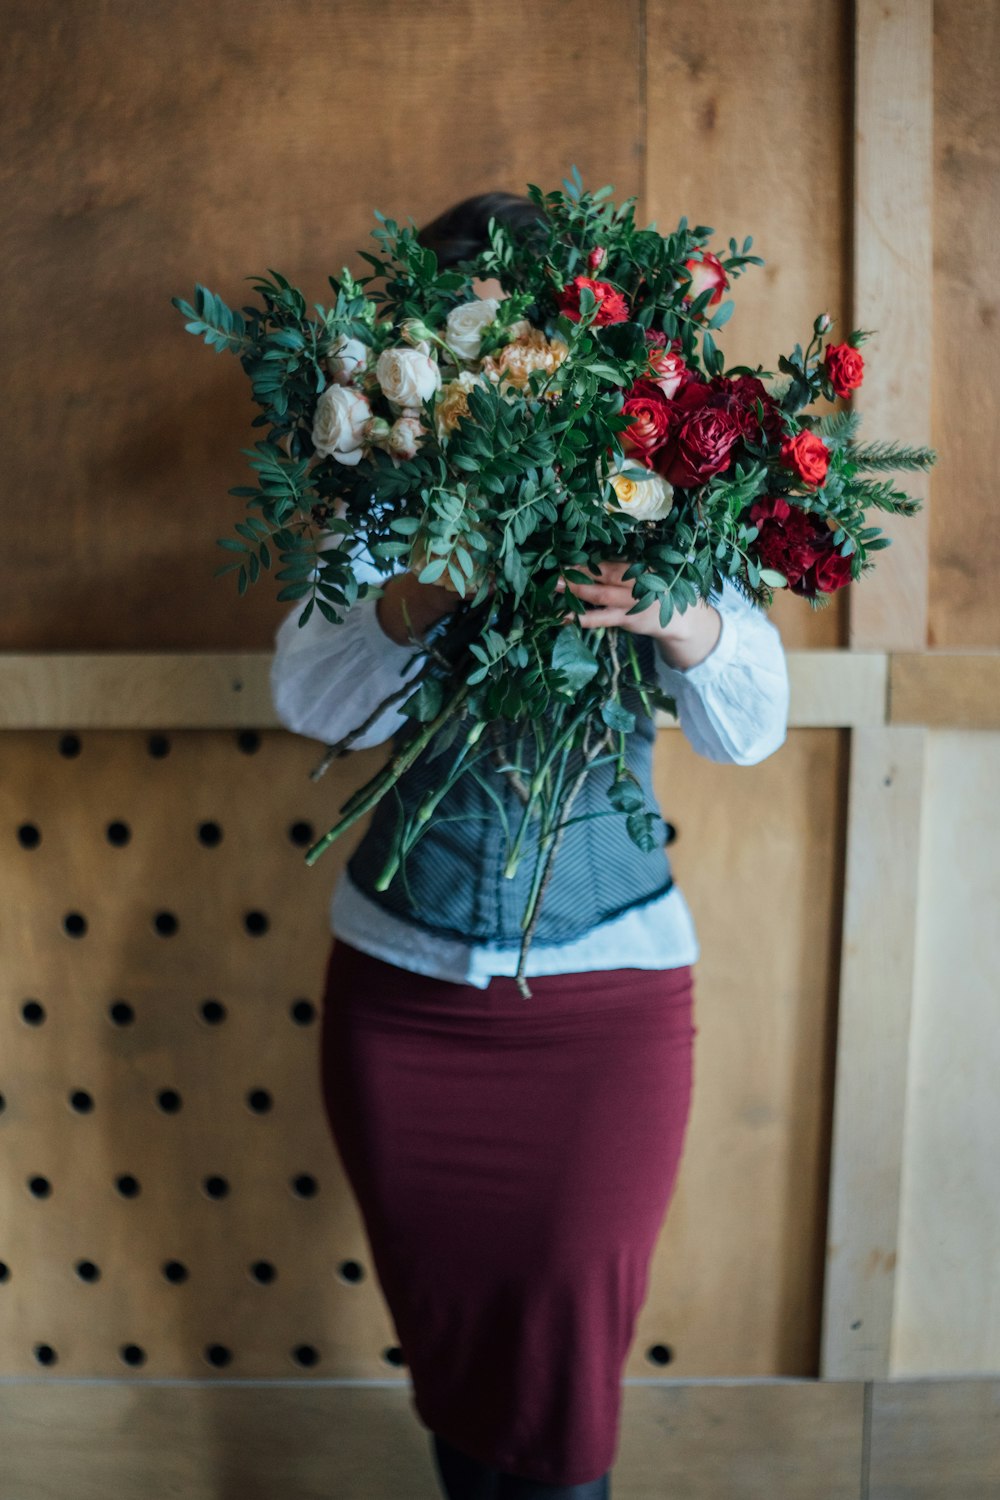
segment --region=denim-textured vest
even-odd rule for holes
[[[529,898],[537,848],[537,825],[534,820],[515,875],[504,878],[509,839],[495,801],[501,799],[513,837],[524,807],[508,773],[500,770],[488,754],[476,766],[494,796],[469,774],[462,774],[438,805],[435,814],[384,892],[375,887],[386,865],[402,810],[414,810],[427,793],[439,787],[465,738],[459,735],[448,748],[435,755],[433,741],[399,780],[396,794],[389,792],[375,808],[369,827],[347,865],[351,880],[371,900],[401,919],[444,936],[516,949],[522,938],[521,920]],[[665,845],[666,825],[659,813],[651,779],[655,728],[633,686],[622,689],[622,705],[636,715],[636,727],[626,738],[626,763],[645,794],[647,810],[656,813],[656,848],[644,853],[628,836],[625,815],[613,809],[607,794],[616,772],[613,761],[597,766],[588,774],[574,802],[542,898],[533,940],[540,944],[571,943],[602,922],[664,894],[674,884]],[[639,636],[635,643],[645,679],[652,678],[651,642]],[[393,746],[399,748],[421,727],[414,722],[398,733]],[[490,746],[490,727],[479,742],[480,749]]]

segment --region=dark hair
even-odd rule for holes
[[[490,245],[487,231],[490,218],[494,218],[517,237],[529,233],[544,217],[540,208],[528,197],[501,191],[492,191],[471,196],[453,205],[419,230],[416,236],[421,244],[434,250],[441,268],[450,267],[461,261],[473,258]]]

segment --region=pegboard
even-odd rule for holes
[[[396,1334],[376,1280],[362,1223],[326,1123],[320,1086],[318,1006],[329,948],[328,903],[335,879],[360,829],[307,867],[303,850],[331,824],[342,801],[382,762],[382,749],[356,753],[311,782],[323,746],[282,730],[9,731],[0,737],[5,854],[0,881],[0,1375],[404,1378]],[[777,756],[753,767],[710,765],[675,731],[657,738],[657,792],[674,831],[670,855],[706,949],[698,965],[699,1049],[692,1127],[627,1373],[636,1376],[754,1373],[809,1374],[816,1354],[825,1182],[814,1161],[826,1126],[844,731],[799,730]],[[759,869],[767,868],[772,904],[759,905]],[[795,1194],[785,1192],[787,1161],[797,1161]]]

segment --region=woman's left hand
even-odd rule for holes
[[[682,669],[695,665],[707,656],[719,639],[722,627],[721,614],[703,598],[681,611],[675,609],[666,627],[660,625],[658,601],[638,613],[628,614],[636,602],[633,590],[633,580],[622,578],[630,563],[602,561],[592,584],[581,584],[560,579],[557,588],[567,590],[586,603],[596,606],[580,614],[569,612],[565,618],[586,627],[618,627],[632,633],[654,637],[666,662]]]

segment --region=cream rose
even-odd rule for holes
[[[311,435],[317,454],[321,457],[331,456],[343,464],[354,467],[360,461],[368,423],[372,415],[368,400],[358,392],[346,386],[332,385],[321,394],[317,402]]]
[[[483,333],[486,327],[495,320],[500,303],[498,298],[477,298],[453,308],[447,318],[445,328],[445,341],[462,360],[473,361],[479,358]]]
[[[542,331],[529,326],[529,331],[486,358],[482,365],[483,373],[492,381],[500,385],[525,390],[531,373],[536,370],[542,370],[551,375],[568,354],[568,344],[556,335],[549,341]]]
[[[427,430],[416,417],[405,416],[397,419],[389,430],[384,446],[391,456],[401,459],[410,459],[414,457],[420,445],[420,440]]]
[[[435,425],[439,441],[445,443],[462,418],[469,415],[468,394],[477,384],[482,384],[480,378],[470,371],[463,371],[460,375],[443,386],[435,411]]]
[[[368,357],[368,348],[362,341],[343,335],[338,335],[329,348],[326,358],[326,366],[333,380],[340,385],[345,385],[351,382],[359,370],[363,370]]]
[[[383,351],[376,364],[376,378],[386,398],[395,405],[404,408],[419,408],[424,401],[430,399],[441,386],[441,375],[437,363],[421,348],[396,347]]]
[[[648,477],[636,479],[619,472],[610,475],[609,480],[616,497],[616,502],[608,501],[607,508],[623,512],[638,520],[659,520],[669,512],[673,503],[674,490],[672,485],[659,474],[650,471]]]

